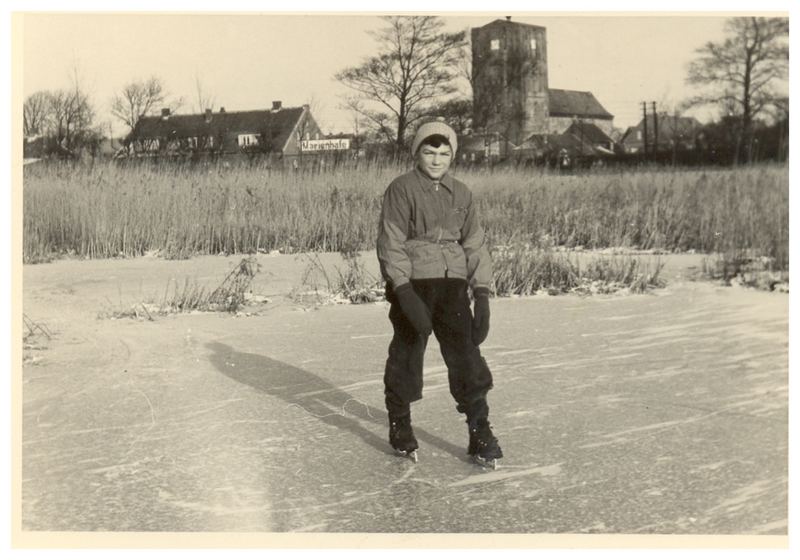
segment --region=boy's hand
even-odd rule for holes
[[[474,317],[472,323],[472,341],[475,346],[479,346],[488,336],[490,320],[489,295],[489,290],[486,288],[477,288],[473,290],[474,300]]]
[[[394,292],[401,309],[419,335],[429,336],[432,331],[432,323],[430,313],[427,307],[413,289],[410,283],[406,283],[395,289]]]

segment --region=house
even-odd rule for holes
[[[613,131],[613,116],[605,109],[591,92],[557,89],[548,89],[549,106],[548,125],[548,132],[552,134],[559,134],[565,132],[577,121],[590,124],[599,129],[607,136]]]
[[[264,156],[293,159],[303,155],[304,151],[320,151],[309,148],[308,141],[320,140],[323,136],[307,105],[299,107],[283,107],[281,101],[274,101],[271,109],[229,112],[222,108],[217,113],[208,108],[205,113],[184,115],[172,114],[169,109],[163,109],[160,116],[141,117],[125,141],[127,157],[206,155],[231,156]]]
[[[646,122],[644,118],[635,126],[629,127],[625,132],[619,144],[625,153],[644,153],[646,143],[648,153],[677,150],[693,150],[696,145],[696,139],[702,128],[701,124],[696,118],[676,115],[670,115],[665,112],[647,115]],[[656,142],[656,128],[659,132]]]
[[[458,137],[458,153],[457,157],[461,163],[472,164],[480,162],[504,160],[517,146],[505,139],[498,133],[471,133],[464,135]]]
[[[582,142],[588,143],[592,148],[601,153],[605,152],[610,154],[614,153],[615,142],[604,130],[594,123],[583,120],[574,120],[564,132],[564,134],[569,134],[577,138]]]
[[[572,167],[576,165],[588,165],[592,163],[614,155],[607,142],[601,142],[595,143],[592,138],[580,133],[579,129],[573,129],[560,134],[549,134],[533,135],[513,150],[513,157],[519,163],[547,164],[562,167]],[[602,133],[599,128],[595,127],[598,132]]]

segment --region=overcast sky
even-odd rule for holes
[[[181,112],[191,112],[196,103],[195,80],[198,76],[206,91],[215,98],[215,109],[240,110],[268,108],[275,99],[290,107],[312,102],[316,117],[326,132],[351,131],[353,118],[340,107],[342,94],[348,91],[332,77],[336,72],[375,52],[375,42],[368,32],[384,25],[376,15],[252,15],[28,14],[24,16],[24,94],[69,86],[74,68],[98,109],[98,120],[110,120],[110,98],[127,83],[154,75],[162,79],[169,91],[186,99]],[[615,117],[614,125],[621,128],[634,124],[641,118],[641,101],[656,101],[667,110],[690,94],[685,85],[686,67],[696,48],[722,37],[724,18],[703,16],[634,16],[536,17],[530,14],[513,16],[513,20],[547,27],[550,87],[591,91]],[[449,30],[481,26],[507,14],[444,17]],[[114,121],[114,135],[128,132],[120,121]],[[704,121],[707,113],[696,113]]]

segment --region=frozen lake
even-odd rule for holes
[[[391,332],[386,304],[328,306],[307,311],[278,296],[257,315],[184,314],[148,321],[97,319],[102,308],[163,293],[168,281],[192,276],[213,286],[239,258],[209,257],[190,260],[65,261],[24,267],[24,313],[54,332],[51,340],[39,336],[22,371],[22,528],[26,531],[218,531],[359,533],[498,533],[787,534],[788,296],[687,281],[673,265],[669,287],[647,295],[577,297],[567,296],[492,300],[492,330],[482,350],[496,379],[490,395],[491,420],[505,454],[498,471],[487,471],[467,460],[467,429],[449,394],[444,366],[433,338],[427,354],[424,399],[412,406],[419,447],[419,464],[394,456],[388,444],[382,389],[383,366]],[[302,267],[295,257],[265,257],[256,288],[268,296],[288,292]]]

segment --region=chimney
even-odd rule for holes
[[[205,122],[208,123],[212,120],[212,109],[208,108],[205,111]]]
[[[225,107],[220,107],[220,108],[219,112],[221,113],[225,113],[226,111],[225,112]]]
[[[272,111],[280,111],[282,107],[282,101],[278,100],[272,102]]]
[[[509,21],[511,21],[512,16],[506,16],[506,20]]]
[[[166,120],[169,118],[170,114],[170,109],[168,108],[162,108],[161,112],[161,116],[162,120]]]

